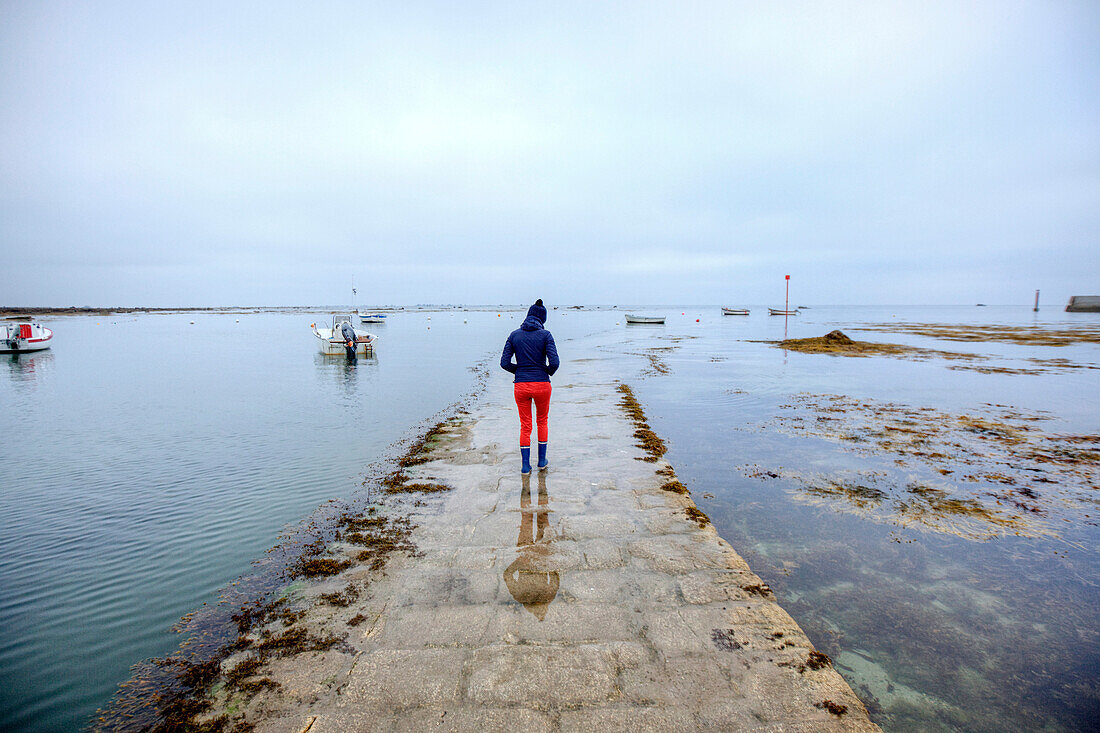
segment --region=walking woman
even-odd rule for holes
[[[554,340],[550,332],[544,328],[548,312],[539,298],[529,309],[526,318],[520,328],[512,332],[506,341],[500,363],[501,367],[515,375],[514,393],[520,420],[520,448],[522,461],[521,474],[531,473],[530,454],[530,444],[532,424],[531,407],[533,401],[537,415],[538,437],[538,467],[541,471],[549,466],[546,457],[548,438],[548,416],[551,393],[550,376],[556,372],[560,364]]]

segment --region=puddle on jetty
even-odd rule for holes
[[[1100,379],[1092,369],[1063,367],[1100,362],[1096,324],[1067,314],[1049,314],[1039,323],[1026,309],[898,309],[814,308],[794,318],[725,319],[687,312],[682,319],[670,318],[663,333],[629,331],[600,349],[607,354],[637,354],[630,380],[655,432],[667,442],[669,459],[699,505],[855,689],[885,731],[1093,731],[1100,716],[1100,530]],[[894,340],[927,351],[956,352],[969,347],[987,371],[953,370],[950,359],[844,358],[784,351],[767,343],[842,330],[854,334],[876,324]],[[666,370],[652,370],[646,349],[661,349],[682,334],[674,351],[657,351]],[[1016,367],[1046,362],[1058,367],[1038,375]],[[917,324],[941,324],[935,329],[888,322],[895,315]],[[987,340],[981,318],[998,325]]]

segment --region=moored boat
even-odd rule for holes
[[[0,353],[18,353],[39,351],[50,348],[53,335],[52,330],[44,327],[37,323],[12,323],[4,324],[0,333]]]
[[[359,310],[357,314],[361,323],[372,323],[377,324],[386,322],[387,315],[380,313],[365,313]]]
[[[749,309],[740,309],[723,307],[722,309],[723,315],[749,315],[750,313]]]
[[[341,333],[341,327],[344,323],[353,324],[352,315],[348,314],[334,314],[331,328],[319,328],[315,323],[311,324],[314,334],[318,340],[318,346],[321,353],[327,355],[345,355],[345,343]],[[373,355],[374,345],[377,340],[377,336],[364,330],[353,328],[356,336],[356,355],[369,356]]]
[[[769,315],[778,315],[789,316],[798,315],[798,310],[788,310],[769,308]]]
[[[665,324],[665,317],[651,316],[639,316],[628,314],[625,317],[626,323],[631,324]]]

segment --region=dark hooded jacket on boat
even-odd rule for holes
[[[516,375],[514,382],[550,382],[549,377],[556,372],[560,364],[554,340],[550,332],[544,328],[547,312],[540,300],[529,308],[526,318],[520,328],[510,334],[505,344],[500,363],[502,368]],[[516,363],[511,362],[514,354]]]

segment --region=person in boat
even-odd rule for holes
[[[552,334],[544,326],[548,314],[541,298],[528,309],[526,318],[520,328],[511,333],[505,343],[500,363],[501,368],[515,375],[514,394],[519,414],[520,432],[521,474],[531,473],[530,446],[532,423],[531,407],[534,403],[538,433],[538,469],[547,469],[548,417],[551,395],[550,377],[559,369],[560,361]]]
[[[340,326],[340,331],[345,343],[345,348],[348,358],[352,359],[356,358],[356,343],[357,337],[354,328],[349,321],[344,320]]]

